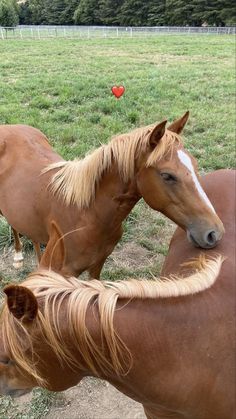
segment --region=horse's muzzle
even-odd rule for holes
[[[194,229],[189,229],[187,232],[187,236],[189,240],[189,241],[193,243],[195,247],[200,247],[206,249],[214,248],[222,237],[223,235],[223,231],[217,230],[212,229],[207,231],[202,234],[197,233]]]

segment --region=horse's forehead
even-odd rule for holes
[[[182,147],[180,147],[175,150],[177,160],[180,165],[181,166],[191,172],[196,170],[196,161],[194,157],[186,150]]]
[[[167,162],[172,165],[176,165],[179,169],[181,167],[186,169],[188,165],[188,169],[190,170],[190,167],[195,167],[195,160],[193,156],[181,145],[183,144],[175,144],[171,149],[164,154],[160,160],[160,162],[166,163]]]

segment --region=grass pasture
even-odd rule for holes
[[[235,163],[235,111],[234,40],[233,36],[196,35],[188,36],[177,36],[159,35],[151,38],[67,40],[63,39],[28,40],[0,40],[0,124],[22,123],[32,125],[42,130],[47,136],[57,151],[67,159],[85,155],[88,151],[108,141],[112,135],[167,118],[171,121],[189,109],[191,113],[190,120],[185,131],[186,146],[199,161],[200,171],[205,172],[221,168],[233,167]],[[168,241],[174,227],[163,217],[155,214],[141,202],[133,211],[126,223],[123,239],[105,266],[103,277],[116,279],[131,276],[148,276],[151,272],[157,276],[168,247]],[[0,398],[0,417],[6,419],[34,419],[42,417],[47,413],[57,396],[50,395],[46,392],[37,390],[34,395],[31,403],[20,405],[7,398]],[[4,285],[17,276],[7,265],[11,263],[7,250],[0,262],[0,273]],[[127,88],[124,96],[118,100],[111,94],[111,86],[122,84]],[[17,279],[22,279],[32,267],[31,263],[25,270],[19,273]],[[7,231],[5,224],[2,230]]]

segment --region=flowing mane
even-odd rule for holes
[[[95,198],[96,188],[102,176],[111,166],[114,161],[117,164],[120,175],[124,182],[128,181],[134,176],[135,168],[135,159],[138,158],[149,149],[149,141],[150,135],[155,125],[151,125],[134,130],[127,134],[116,136],[106,145],[103,145],[88,155],[82,160],[76,159],[72,161],[55,163],[48,166],[42,173],[48,172],[53,169],[60,169],[53,175],[49,186],[53,193],[64,199],[66,205],[77,204],[79,209],[88,208]],[[155,149],[151,152],[146,163],[146,167],[151,166],[154,162],[159,160],[173,148],[175,144],[181,142],[180,137],[176,134],[170,131],[166,130],[164,135]]]
[[[88,367],[95,375],[114,372],[118,375],[126,374],[132,365],[132,356],[125,344],[118,336],[114,327],[113,322],[117,301],[125,299],[151,299],[175,297],[198,293],[212,286],[219,274],[223,260],[223,256],[218,256],[213,259],[207,259],[203,256],[193,263],[187,263],[190,267],[195,269],[193,273],[187,277],[172,276],[168,278],[148,280],[133,279],[116,282],[94,280],[90,281],[79,280],[72,277],[68,279],[52,271],[41,271],[31,274],[22,285],[30,289],[37,299],[40,307],[32,330],[40,331],[59,359],[68,363],[71,367],[76,366],[83,370]],[[25,371],[36,378],[39,384],[43,385],[44,382],[37,369],[37,360],[34,355],[32,336],[25,326],[11,314],[5,303],[0,318],[2,325],[2,338],[6,349],[18,365]],[[75,357],[65,345],[61,334],[60,315],[63,309],[67,316],[68,332],[72,340],[80,352],[83,362],[83,366]],[[102,344],[102,348],[97,345],[90,334],[86,324],[86,316],[88,308],[98,316],[100,323]],[[31,351],[30,359],[26,359],[25,349]],[[125,306],[130,302],[123,301]]]

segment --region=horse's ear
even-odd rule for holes
[[[165,132],[165,128],[167,121],[168,120],[165,120],[155,126],[150,135],[149,143],[150,143],[151,148],[155,148],[159,142],[160,140],[163,136]]]
[[[38,304],[36,299],[33,293],[27,288],[23,286],[15,285],[9,285],[4,288],[4,292],[7,297],[7,303],[9,311],[13,314],[13,316],[19,320],[24,323],[30,323],[36,318],[38,310]]]
[[[173,132],[179,134],[181,133],[185,125],[186,124],[189,117],[189,111],[188,111],[179,119],[174,121],[173,123],[168,126],[168,130]]]
[[[62,233],[55,221],[52,221],[51,224],[50,234],[48,243],[40,261],[39,267],[46,269],[51,269],[58,272],[62,271],[65,259],[65,249],[63,237]]]

